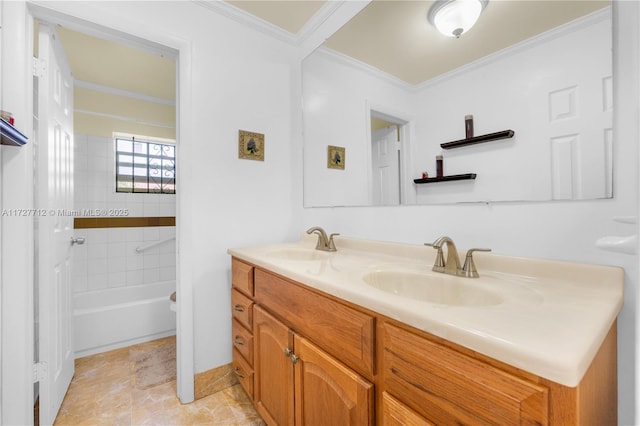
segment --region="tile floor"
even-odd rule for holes
[[[167,346],[175,345],[175,337],[170,337],[82,358],[76,360],[75,374],[54,425],[230,425],[255,426],[264,424],[241,387],[236,385],[189,404],[182,405],[176,397],[176,379],[165,375],[154,382],[151,371],[147,371],[143,381],[135,360],[139,360],[141,353],[162,350],[166,353]],[[162,362],[175,362],[174,358]],[[160,369],[168,370],[164,364]]]

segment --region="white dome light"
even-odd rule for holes
[[[428,20],[444,35],[457,38],[462,34],[466,32],[475,24],[481,13],[486,6],[488,0],[437,0],[430,9],[428,15]]]

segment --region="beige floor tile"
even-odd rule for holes
[[[136,371],[134,358],[138,359],[141,352],[159,350],[175,345],[175,335],[126,348],[120,349],[82,358],[76,360],[76,372],[55,422],[56,426],[98,425],[135,426],[141,425],[240,426],[265,425],[239,384],[189,404],[181,404],[176,395],[176,380],[143,389],[137,389],[134,377]]]

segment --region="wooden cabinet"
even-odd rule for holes
[[[377,424],[393,426],[460,425],[585,425],[601,426],[617,424],[616,324],[614,324],[578,387],[570,388],[521,370],[438,337],[267,271],[234,259],[232,281],[234,366],[240,382],[251,397],[259,413],[269,425],[368,425]]]
[[[383,382],[386,390],[434,424],[497,425],[548,425],[548,389],[543,386],[524,380],[478,360],[469,357],[390,324],[384,324]]]
[[[254,371],[253,312],[254,308],[253,295],[253,279],[254,267],[234,258],[232,262],[232,337],[233,353],[232,368],[242,386],[249,396],[253,399],[254,391]]]
[[[268,425],[351,425],[356,426],[373,424],[373,385],[306,339],[296,334],[285,325],[260,307],[255,308],[255,343],[256,347],[255,378],[255,406]]]

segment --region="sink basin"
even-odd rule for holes
[[[443,305],[460,306],[486,306],[497,305],[503,302],[503,298],[491,291],[478,287],[476,279],[456,277],[444,274],[401,271],[376,271],[363,276],[364,281],[369,285],[382,291],[410,299]]]
[[[330,255],[329,253],[313,249],[301,248],[286,248],[282,249],[276,250],[267,253],[267,256],[280,259],[296,261],[309,261],[327,259]]]

